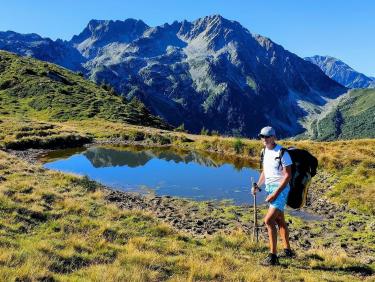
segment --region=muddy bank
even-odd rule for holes
[[[8,153],[14,155],[27,162],[34,164],[39,163],[39,159],[42,155],[52,151],[54,150],[48,149],[29,149],[20,151],[18,150],[11,150],[9,149],[5,151]]]
[[[236,229],[240,229],[251,236],[253,233],[253,206],[233,206],[227,203],[210,201],[203,202],[199,202],[166,196],[145,195],[143,196],[139,194],[117,191],[105,188],[107,194],[106,198],[109,202],[114,203],[123,209],[134,209],[152,212],[157,218],[168,223],[178,230],[190,233],[195,236],[205,236],[220,232],[229,233]],[[294,248],[307,250],[311,248],[332,247],[343,250],[350,256],[360,258],[367,263],[375,261],[375,252],[364,245],[358,244],[357,245],[343,244],[343,234],[340,234],[339,229],[342,215],[337,214],[333,219],[324,219],[320,221],[305,221],[301,224],[301,220],[290,217],[287,221],[290,231],[290,240]],[[267,231],[261,217],[262,210],[258,210],[259,238],[267,241]],[[354,223],[347,228],[351,228],[355,225],[359,228],[362,223]],[[325,214],[325,209],[320,212]],[[310,210],[309,207],[305,210]]]

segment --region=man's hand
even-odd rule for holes
[[[253,183],[252,188],[252,194],[254,195],[257,193],[255,192],[261,191],[257,183]]]
[[[267,202],[271,202],[275,200],[277,198],[278,194],[274,192],[274,193],[271,194],[267,196],[266,201]]]

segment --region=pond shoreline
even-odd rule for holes
[[[309,189],[309,195],[306,206],[300,210],[306,212],[329,218],[333,218],[330,213],[348,212],[352,214],[359,214],[355,210],[349,209],[344,205],[340,205],[332,203],[322,196],[327,191],[337,182],[337,178],[332,180],[332,175],[331,175],[321,170],[313,179],[312,183]],[[32,164],[40,163],[40,158],[50,152],[56,151],[56,149],[28,149],[23,151],[17,150],[7,150],[7,152],[16,156]],[[130,146],[151,147],[150,145],[144,142],[132,142],[112,140],[103,140],[86,144],[83,148],[88,148],[105,145],[120,146]],[[184,149],[176,146],[166,145],[153,145],[154,148],[173,148]],[[216,154],[216,152],[210,151],[206,152]]]
[[[106,194],[106,200],[124,209],[133,209],[149,211],[161,220],[170,224],[177,229],[191,234],[195,236],[205,236],[220,232],[228,233],[237,228],[251,235],[253,230],[252,213],[252,207],[248,205],[236,206],[210,201],[201,202],[169,196],[142,195],[135,193],[117,191],[111,188],[100,185]],[[333,204],[322,195],[337,181],[330,175],[324,172],[318,172],[309,190],[309,196],[307,206],[301,211],[324,217],[322,221],[304,222],[302,226],[294,226],[293,219],[289,219],[291,243],[301,248],[308,249],[316,246],[315,239],[327,237],[336,237],[340,235],[326,228],[326,224],[334,224],[338,226],[347,214],[360,216],[366,219],[370,220],[367,215],[363,215],[342,205]],[[24,151],[7,150],[7,152],[31,163],[39,163],[39,157],[55,150],[49,149],[29,149]],[[361,254],[366,254],[366,262],[374,261],[373,253],[365,248],[355,249],[341,243],[337,245],[350,256],[357,256]],[[126,146],[132,145],[145,146],[142,142],[116,142],[112,140],[108,140],[86,144],[86,148],[103,145]],[[259,238],[267,239],[266,229],[259,216],[258,220],[262,226]],[[364,222],[356,222],[348,228],[355,230],[363,228]],[[169,144],[153,147],[171,147]],[[320,231],[316,232],[317,226]]]
[[[354,210],[349,209],[344,205],[338,205],[327,200],[322,194],[327,191],[337,182],[337,178],[332,180],[332,175],[331,175],[321,170],[313,179],[312,183],[309,189],[309,194],[306,206],[300,210],[306,212],[329,218],[333,218],[332,214],[343,212],[348,212],[352,214],[360,214]],[[40,163],[40,158],[50,152],[56,151],[56,149],[28,149],[23,151],[17,150],[7,150],[7,152],[33,164]],[[115,140],[106,140],[102,141],[98,141],[84,145],[84,148],[87,148],[104,145],[123,146],[130,146],[151,147],[143,142],[118,142]],[[154,148],[160,147],[161,148],[165,148],[172,147],[170,148],[179,147],[168,145],[162,145],[156,146],[155,144]],[[216,153],[210,151],[207,153]]]

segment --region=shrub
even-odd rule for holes
[[[90,180],[87,176],[82,176],[84,177],[78,177],[71,180],[73,184],[81,186],[88,192],[95,192],[97,189],[99,185],[94,181]]]
[[[181,132],[186,132],[184,127],[184,123],[181,124],[181,125],[174,129],[174,131]]]
[[[243,152],[243,149],[244,145],[242,141],[240,140],[242,139],[236,139],[233,145],[234,149],[237,155],[238,154],[239,154]]]
[[[209,135],[209,130],[207,129],[204,128],[206,127],[202,127],[201,131],[200,132],[201,135]]]
[[[212,130],[211,133],[212,136],[220,136],[219,131],[215,130]]]
[[[180,138],[181,142],[190,142],[188,143],[193,142],[195,141],[191,139],[186,137],[187,136],[181,136]]]
[[[92,137],[83,136],[77,135],[53,135],[55,136],[44,137],[32,136],[13,141],[9,141],[4,144],[6,149],[23,150],[31,148],[38,149],[50,149],[61,148],[78,147],[83,145],[92,141]]]
[[[155,143],[157,143],[163,145],[171,144],[171,141],[169,137],[162,135],[153,135],[151,138],[151,140]]]
[[[134,141],[141,141],[145,139],[145,134],[142,132],[136,131],[138,132],[134,132],[131,136],[131,139]]]

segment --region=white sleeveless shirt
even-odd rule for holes
[[[284,177],[283,172],[283,167],[286,167],[292,165],[292,161],[288,152],[285,151],[281,160],[281,167],[279,157],[280,155],[280,151],[282,147],[277,144],[273,149],[269,149],[265,148],[264,150],[263,165],[263,169],[265,177],[265,185],[273,183],[278,184],[282,179]]]

